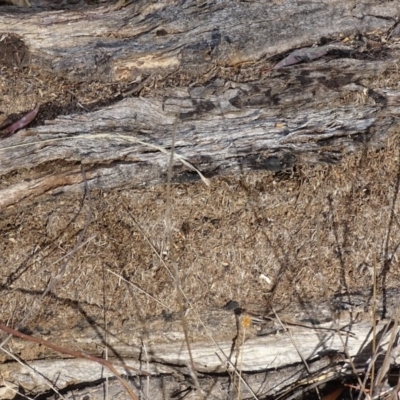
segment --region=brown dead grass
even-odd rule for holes
[[[321,272],[331,294],[344,291],[352,292],[371,287],[373,260],[377,257],[380,288],[398,286],[400,279],[397,254],[400,241],[397,195],[400,163],[398,141],[393,137],[386,149],[348,157],[342,165],[330,167],[319,166],[298,168],[291,176],[275,176],[269,173],[256,173],[244,177],[226,177],[213,179],[210,189],[199,183],[172,186],[172,216],[173,246],[169,249],[165,231],[166,188],[162,186],[139,190],[126,190],[110,193],[91,193],[92,219],[86,237],[95,237],[76,254],[55,289],[40,307],[40,311],[28,325],[28,330],[49,333],[77,329],[90,323],[101,324],[105,313],[114,330],[122,327],[125,322],[141,324],[146,321],[178,310],[172,278],[135,224],[134,218],[168,265],[171,257],[177,261],[181,277],[182,289],[199,312],[222,307],[230,300],[238,301],[241,306],[267,313],[272,305],[279,311],[292,302],[323,299],[325,295],[317,276]],[[24,313],[46,287],[49,279],[57,274],[60,263],[53,264],[73,248],[77,236],[85,226],[89,204],[82,196],[62,195],[44,202],[3,212],[0,224],[0,261],[2,268],[0,313],[2,321],[11,324],[22,319]],[[168,309],[120,280],[108,270],[119,274],[165,304]],[[270,278],[271,284],[260,278],[261,273]]]
[[[58,274],[62,258],[74,248],[78,235],[84,230],[90,206],[92,214],[86,238],[93,238],[75,254],[62,277],[25,328],[25,332],[36,333],[57,343],[69,340],[76,345],[81,331],[90,326],[101,337],[98,328],[107,321],[107,328],[115,335],[128,328],[163,330],[163,323],[179,314],[173,278],[146,239],[150,239],[168,267],[173,259],[179,267],[182,291],[199,313],[222,308],[230,300],[237,301],[241,307],[268,314],[273,306],[280,316],[290,303],[308,300],[315,302],[326,298],[317,274],[322,273],[330,294],[347,291],[354,292],[371,287],[374,259],[378,266],[378,289],[400,286],[398,251],[400,240],[398,194],[400,175],[400,148],[397,135],[391,134],[385,149],[349,156],[338,166],[301,166],[284,174],[257,172],[244,176],[229,176],[214,178],[210,187],[200,183],[172,185],[172,246],[166,234],[165,214],[167,206],[166,187],[161,185],[140,190],[125,190],[109,192],[91,192],[91,202],[83,195],[60,195],[28,205],[19,205],[0,212],[0,321],[10,326],[17,324],[45,290],[50,280]],[[36,102],[46,105],[34,123],[39,124],[63,114],[91,111],[116,101],[130,85],[70,81],[65,77],[54,76],[39,70],[11,66],[0,73],[1,113],[14,118],[31,109]],[[25,359],[60,356],[42,348],[13,349]],[[205,82],[215,76],[231,79],[237,71],[222,67],[203,76]],[[355,93],[352,98],[337,100],[346,103],[365,101]],[[242,68],[241,82],[255,77]],[[114,272],[141,289],[137,290],[108,271]],[[215,340],[227,334],[223,329],[213,333]],[[394,71],[387,79],[395,87]],[[170,79],[188,84],[177,75]],[[203,333],[190,330],[192,338]],[[143,94],[155,89],[150,84]],[[1,352],[0,362],[8,358]]]

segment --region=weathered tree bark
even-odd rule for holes
[[[395,2],[299,2],[294,5],[293,0],[259,3],[231,1],[205,2],[191,0],[168,3],[140,1],[119,9],[102,7],[86,10],[40,11],[5,9],[0,16],[1,49],[10,56],[9,63],[43,69],[51,73],[81,81],[96,79],[106,83],[125,82],[131,85],[112,106],[82,115],[59,116],[43,125],[26,129],[0,141],[0,208],[34,201],[57,193],[81,190],[84,185],[80,165],[86,165],[86,178],[91,189],[138,188],[165,182],[171,150],[175,151],[174,180],[179,181],[197,179],[199,171],[206,177],[222,174],[244,173],[256,169],[279,171],[291,168],[298,163],[337,163],[347,153],[383,146],[389,133],[398,127],[400,91],[388,83],[396,70],[399,57],[395,17],[400,11],[400,5]],[[203,330],[192,346],[194,363],[208,398],[220,398],[225,386],[239,381],[232,366],[242,370],[248,386],[241,384],[243,395],[261,398],[281,392],[308,375],[289,336],[262,335],[265,319],[243,345],[239,345],[240,331],[232,329],[228,338],[224,326],[237,327],[234,312],[220,310],[203,317],[207,327],[198,328],[197,319],[190,328]],[[190,376],[189,359],[178,320],[124,331],[110,345],[112,354],[140,371],[130,374],[141,378],[136,383],[149,398],[165,398],[195,385],[179,383],[179,376]],[[310,369],[320,376],[328,367],[339,376],[345,371],[343,358],[331,356],[344,350],[327,303],[309,317],[310,310],[293,308],[285,318],[302,357],[310,361]],[[85,382],[93,382],[108,376],[101,368],[82,360],[33,361],[32,366],[62,389]],[[368,358],[370,321],[356,319],[353,309],[338,320],[340,329],[351,324],[344,333],[348,355]],[[351,38],[348,44],[344,43],[321,59],[272,71],[266,71],[293,49]],[[48,386],[17,363],[0,365],[3,379],[36,393],[48,390]],[[82,331],[82,346],[86,352],[98,353],[100,339]],[[180,78],[182,85],[171,85],[171,76]],[[26,343],[16,340],[22,357]],[[149,371],[152,376],[147,390],[146,375]],[[285,374],[273,370],[287,366]],[[383,302],[397,298],[393,293]],[[43,349],[36,354],[38,359],[43,357]],[[238,398],[232,390],[228,398]],[[23,180],[28,169],[30,180]],[[210,341],[209,329],[216,343]],[[387,310],[385,317],[394,317]],[[187,398],[196,398],[192,391]]]
[[[226,386],[240,381],[234,370],[239,371],[243,376],[241,396],[261,398],[285,393],[300,396],[312,388],[312,382],[321,382],[321,377],[327,376],[327,380],[341,379],[354,373],[348,361],[350,355],[353,359],[353,366],[363,372],[367,361],[374,355],[372,344],[373,335],[376,339],[377,353],[385,353],[393,329],[398,329],[393,324],[398,308],[399,290],[389,290],[384,298],[379,297],[375,306],[370,292],[356,295],[339,295],[327,303],[294,305],[279,313],[279,318],[256,315],[243,310],[238,311],[216,310],[192,319],[188,329],[196,338],[190,347],[196,370],[207,399],[220,399],[222,393],[227,394]],[[76,332],[75,346],[83,347],[86,353],[97,354],[102,345],[102,337],[108,335],[108,355],[120,374],[135,378],[134,384],[142,394],[150,393],[150,398],[169,398],[174,392],[192,390],[193,382],[185,382],[184,376],[190,376],[190,357],[184,342],[180,316],[169,316],[167,320],[148,321],[142,328],[135,323],[130,327],[125,325],[123,332],[103,331],[94,333],[91,327]],[[81,397],[90,393],[83,383],[98,382],[114,375],[103,366],[87,360],[73,359],[51,359],[51,352],[39,345],[27,348],[27,342],[13,338],[13,346],[24,360],[31,359],[28,367],[18,363],[0,364],[0,373],[6,383],[23,382],[24,389],[30,392],[44,392],[49,389],[49,382],[55,382],[59,390],[82,385]],[[244,333],[240,327],[244,317],[250,317],[254,326]],[[52,332],[58,339],[58,345],[67,348],[71,346],[70,339]],[[371,329],[371,316],[375,309],[375,318],[382,319],[376,325],[376,334]],[[114,381],[111,391],[121,391],[121,387]],[[229,398],[237,398],[237,392],[233,388],[229,392]],[[100,397],[103,392],[99,389],[94,389],[92,395]],[[391,362],[397,362],[396,353],[392,351]],[[378,370],[384,360],[380,358],[375,365]],[[197,398],[198,394],[192,392],[189,398]]]
[[[276,171],[292,167],[297,162],[338,162],[343,154],[361,148],[366,142],[370,146],[381,146],[390,130],[397,125],[399,91],[367,82],[378,76],[389,76],[399,58],[394,37],[386,44],[366,40],[364,48],[341,50],[337,55],[271,73],[261,72],[268,67],[262,60],[298,47],[311,45],[326,37],[335,38],[360,32],[380,31],[382,37],[389,37],[398,5],[391,3],[352,6],[351,2],[338,2],[322,7],[314,3],[305,3],[292,11],[279,4],[245,4],[231,2],[209,5],[183,2],[173,5],[139,3],[116,11],[103,8],[84,12],[78,11],[20,14],[4,13],[0,18],[3,31],[20,37],[27,49],[15,54],[23,63],[81,80],[88,76],[106,81],[137,80],[139,85],[150,79],[162,80],[176,71],[189,82],[204,81],[204,75],[211,79],[220,65],[226,68],[249,64],[255,80],[245,83],[213,78],[209,84],[171,89],[153,89],[152,97],[127,98],[103,110],[85,115],[62,117],[2,141],[0,173],[4,175],[55,163],[63,172],[34,178],[28,183],[9,186],[0,192],[0,203],[3,207],[40,194],[74,189],[83,182],[76,164],[90,164],[90,187],[105,189],[152,184],[164,181],[169,157],[153,146],[170,151],[175,137],[175,152],[207,175],[245,171],[256,168]],[[190,179],[196,173],[177,162],[174,176],[179,180]]]

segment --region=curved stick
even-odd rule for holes
[[[21,119],[10,125],[6,128],[0,132],[0,136],[5,137],[12,135],[13,133],[29,124],[36,116],[39,110],[39,104],[37,104],[35,108],[24,116]]]

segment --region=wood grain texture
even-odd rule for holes
[[[365,144],[378,148],[384,146],[388,132],[396,127],[398,92],[391,91],[391,105],[384,107],[378,104],[365,104],[356,108],[348,106],[315,110],[301,107],[299,96],[308,97],[302,93],[294,99],[291,92],[271,96],[267,94],[253,95],[250,91],[258,91],[259,87],[248,85],[233,85],[219,82],[221,94],[196,96],[188,90],[179,96],[170,93],[166,100],[139,98],[129,98],[103,110],[85,115],[62,117],[43,126],[28,130],[29,134],[22,132],[1,142],[0,174],[4,175],[26,170],[38,170],[37,178],[23,184],[19,182],[9,186],[1,185],[0,194],[0,204],[4,206],[14,204],[27,196],[28,191],[31,198],[45,192],[49,194],[80,189],[83,180],[76,176],[80,163],[89,166],[88,177],[91,189],[108,189],[126,187],[137,187],[165,182],[169,155],[175,137],[175,153],[189,162],[209,177],[218,174],[239,174],[255,169],[278,171],[291,168],[298,162],[319,163],[336,163],[347,153],[365,148]],[[198,179],[198,175],[176,159],[174,170],[174,180],[179,181]],[[327,100],[341,94],[347,88],[336,88],[324,95]],[[55,166],[47,176],[43,176],[42,167],[50,164]],[[284,103],[286,107],[273,106],[271,97],[280,104]],[[385,91],[381,91],[381,98],[387,98]]]
[[[156,2],[139,1],[132,5],[114,11],[112,6],[89,10],[47,12],[3,12],[0,18],[0,25],[3,31],[10,31],[23,37],[31,53],[30,64],[79,77],[84,79],[88,73],[107,80],[135,79],[138,74],[158,73],[165,74],[180,68],[184,74],[196,75],[204,73],[213,64],[228,66],[258,60],[263,57],[282,53],[317,42],[323,37],[331,37],[359,32],[390,29],[395,23],[394,17],[400,10],[398,3],[386,1],[379,4],[372,2],[332,1],[328,3],[302,2],[293,7],[288,1],[234,2],[229,1],[199,2],[188,0]]]
[[[233,374],[233,365],[240,369],[253,389],[259,397],[276,394],[300,380],[322,375],[329,371],[343,377],[351,373],[351,367],[344,362],[348,355],[354,357],[354,366],[363,366],[371,356],[372,333],[371,328],[371,314],[373,303],[369,292],[353,295],[340,295],[326,303],[294,305],[278,311],[279,317],[290,331],[291,337],[284,331],[263,335],[261,319],[266,324],[269,317],[260,314],[258,318],[253,318],[254,324],[247,332],[244,344],[239,339],[241,332],[237,331],[234,312],[225,310],[214,310],[197,318],[190,317],[189,330],[193,333],[192,353],[196,368],[206,387],[210,384],[210,398],[218,398],[225,384],[224,374]],[[167,321],[148,321],[145,326],[139,327],[137,322],[126,325],[123,332],[107,331],[109,355],[120,373],[137,379],[136,384],[145,380],[148,373],[152,375],[149,391],[155,398],[161,398],[161,388],[165,385],[169,394],[174,386],[168,380],[168,375],[185,376],[190,374],[188,369],[189,357],[185,344],[179,316],[173,316]],[[13,347],[18,355],[29,361],[29,368],[18,363],[9,362],[0,365],[0,373],[6,380],[23,382],[26,390],[34,392],[45,391],[48,387],[41,374],[57,384],[59,390],[82,382],[101,380],[112,375],[100,365],[84,360],[71,359],[55,360],[34,360],[47,354],[45,349],[36,345],[37,356],[32,347],[27,352],[25,343],[19,339],[13,339]],[[376,326],[378,348],[384,352],[391,335],[391,320],[397,312],[398,290],[388,290],[385,297],[378,297],[377,317],[386,317]],[[66,347],[70,345],[70,336],[74,337],[75,344],[92,354],[101,355],[103,348],[102,337],[107,334],[104,330],[88,328],[58,336],[56,331],[51,333],[58,341],[58,345]],[[305,369],[302,358],[308,361],[310,372]],[[235,398],[236,392],[231,392],[228,398]],[[251,395],[245,387],[243,394]],[[346,343],[346,355],[342,344]],[[196,398],[194,393],[188,398]],[[337,329],[341,331],[340,339]]]
[[[191,349],[197,371],[205,384],[209,380],[215,383],[209,398],[217,398],[223,388],[227,375],[234,374],[232,365],[236,365],[243,373],[248,382],[259,397],[275,394],[285,388],[289,389],[296,381],[315,375],[322,375],[323,370],[340,372],[342,377],[351,374],[350,366],[344,367],[346,357],[340,337],[335,331],[312,330],[298,327],[291,329],[292,339],[285,333],[248,339],[238,352],[232,353],[232,341],[217,341],[215,345],[210,340],[206,342],[198,341],[193,344]],[[133,377],[140,377],[143,382],[149,372],[152,377],[149,389],[154,399],[159,397],[159,391],[163,381],[170,375],[189,376],[188,368],[189,358],[183,342],[179,340],[169,343],[152,344],[143,338],[142,346],[125,345],[110,343],[109,346],[118,354],[118,358],[123,358],[123,365],[113,358],[115,365],[120,373]],[[57,360],[49,359],[29,362],[30,369],[13,362],[0,365],[0,373],[10,381],[24,382],[24,388],[29,391],[36,392],[46,391],[48,387],[44,379],[40,379],[40,375],[46,376],[51,381],[56,382],[59,390],[81,382],[98,381],[113,376],[100,365],[83,360],[71,359]],[[343,334],[342,338],[346,343],[348,354],[355,357],[355,365],[363,367],[371,355],[371,325],[370,321],[356,324],[347,330],[352,334]],[[379,345],[381,352],[386,350],[391,330]],[[306,359],[311,369],[311,375],[307,372],[297,351]],[[382,321],[377,327],[378,334],[383,332],[386,326]],[[273,372],[280,367],[285,367],[279,373]],[[13,346],[24,345],[16,340]],[[243,395],[249,395],[249,391],[244,388]],[[146,346],[147,358],[142,355]],[[236,393],[230,393],[230,398],[234,398]],[[232,364],[227,365],[227,358]],[[125,367],[134,368],[135,372]],[[172,389],[170,384],[168,391]]]
[[[76,176],[77,163],[90,164],[90,183],[92,188],[107,189],[129,186],[140,187],[165,181],[168,156],[144,144],[138,144],[137,140],[170,150],[175,135],[176,152],[208,176],[223,173],[236,174],[255,169],[278,171],[290,168],[298,162],[335,163],[345,154],[359,149],[366,145],[380,147],[385,143],[387,132],[396,127],[398,114],[398,92],[381,87],[370,87],[366,82],[376,76],[390,73],[399,57],[396,46],[387,50],[385,61],[365,57],[357,50],[337,59],[324,59],[263,75],[253,82],[238,83],[225,79],[215,79],[207,84],[190,87],[155,89],[151,97],[128,98],[105,109],[84,115],[62,117],[29,131],[29,137],[22,133],[13,138],[1,141],[0,173],[4,175],[25,170],[39,170],[40,179],[32,177],[28,185],[14,184],[0,189],[0,204],[4,206],[45,193],[75,190],[82,184]],[[183,76],[200,77],[218,65],[229,66],[251,62],[298,47],[312,44],[324,37],[349,34],[355,31],[389,31],[394,24],[390,17],[399,6],[392,3],[354,5],[350,2],[330,2],[328,7],[306,2],[292,8],[286,3],[258,3],[218,2],[202,6],[190,0],[171,4],[139,2],[115,11],[106,7],[80,12],[74,11],[6,13],[0,16],[0,25],[21,37],[28,50],[24,62],[29,65],[83,80],[89,76],[108,81],[135,80],[156,74],[162,78],[179,69]],[[173,177],[179,181],[196,179],[196,173],[176,162]],[[44,177],[42,167],[50,163],[58,167],[51,169],[51,176]],[[295,25],[301,15],[302,23],[295,29],[287,29]]]

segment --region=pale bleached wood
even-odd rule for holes
[[[350,366],[344,364],[345,358],[343,344],[336,332],[291,327],[292,339],[285,333],[254,338],[247,340],[237,353],[231,353],[232,341],[219,342],[217,346],[210,342],[194,342],[191,349],[196,368],[206,388],[207,380],[205,372],[209,377],[215,383],[207,398],[217,398],[222,389],[221,383],[225,381],[224,374],[234,374],[232,366],[236,365],[243,373],[251,389],[259,396],[272,395],[300,379],[310,377],[315,372],[321,374],[325,370],[347,373],[351,372]],[[0,365],[0,373],[7,382],[23,382],[24,389],[35,393],[48,390],[47,380],[56,383],[59,389],[85,382],[91,382],[113,377],[112,373],[102,366],[86,360],[67,359],[63,360],[39,360],[28,362],[29,368],[18,363],[11,363]],[[133,377],[141,377],[142,391],[147,392],[144,388],[148,372],[151,376],[151,383],[148,388],[151,398],[160,398],[163,382],[169,374],[183,377],[188,375],[189,356],[183,341],[167,344],[156,345],[144,342],[148,356],[148,361],[144,354],[143,348],[112,346],[123,358],[123,365],[133,368],[138,372],[120,366],[116,366],[119,373]],[[347,354],[353,357],[355,365],[364,366],[371,354],[370,344],[372,339],[371,322],[363,322],[350,327],[351,335],[342,334],[342,338],[346,345]],[[379,350],[385,352],[391,332],[390,328],[379,346]],[[301,357],[308,361],[311,374],[305,372]],[[166,397],[170,398],[175,386],[168,383]],[[377,324],[377,333],[382,332],[388,321]],[[242,395],[250,395],[249,390],[244,385]],[[235,398],[235,393],[230,392],[227,398]],[[273,371],[283,367],[288,368],[277,373]],[[222,374],[219,382],[214,373]],[[231,364],[227,366],[226,360],[229,355]],[[127,355],[136,353],[133,359]],[[196,398],[194,393],[188,398]],[[125,393],[122,398],[128,398]],[[137,360],[140,354],[141,361]],[[254,374],[249,376],[246,372]]]
[[[191,350],[196,368],[206,388],[209,380],[213,382],[209,398],[217,398],[228,376],[234,374],[234,365],[243,372],[252,390],[260,396],[276,394],[299,380],[321,375],[327,371],[344,374],[352,372],[350,365],[344,361],[351,355],[355,367],[364,368],[372,353],[372,313],[373,301],[366,292],[353,296],[343,295],[317,305],[307,304],[294,304],[278,313],[291,334],[282,331],[259,337],[260,329],[249,328],[244,345],[237,337],[235,317],[232,311],[217,310],[190,320],[189,329],[193,337]],[[158,399],[163,387],[167,392],[167,399],[178,386],[167,380],[169,375],[180,376],[182,380],[189,375],[189,357],[179,319],[170,322],[164,321],[162,332],[158,329],[159,321],[150,322],[141,328],[136,323],[127,324],[123,332],[108,332],[109,356],[116,364],[118,370],[121,374],[140,378],[143,383],[151,373],[150,394]],[[10,383],[24,382],[24,389],[37,393],[48,389],[44,377],[57,384],[59,390],[82,382],[97,381],[113,375],[102,366],[85,360],[70,359],[60,360],[36,360],[31,347],[30,357],[23,354],[31,369],[13,361],[0,365],[0,375]],[[385,302],[382,297],[377,298],[376,317],[382,317],[385,311],[386,318],[376,324],[377,349],[384,353],[392,333],[391,319],[396,317],[398,306],[398,290],[388,290]],[[101,355],[105,333],[99,326],[95,332],[89,327],[83,331],[71,332],[75,347],[85,348],[88,353]],[[59,336],[56,331],[53,335],[61,346],[70,346],[70,337]],[[13,338],[11,347],[17,350],[26,347],[26,342]],[[319,323],[332,317],[330,309],[334,312],[335,320]],[[227,394],[229,399],[237,396],[234,391]],[[121,367],[118,360],[134,370]],[[303,360],[307,360],[310,372],[305,368]],[[43,349],[38,346],[37,351],[43,356]],[[251,395],[245,386],[243,394]],[[287,324],[294,319],[298,324]],[[393,361],[397,358],[393,352]],[[381,361],[375,365],[378,369]],[[341,330],[340,338],[337,329]]]

